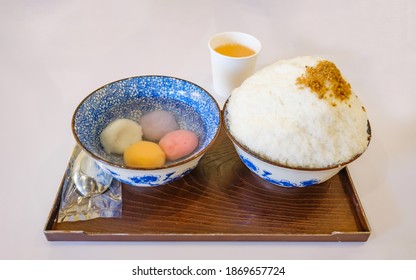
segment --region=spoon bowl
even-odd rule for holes
[[[110,185],[112,181],[113,177],[107,172],[102,169],[96,161],[89,156],[83,151],[81,151],[75,160],[71,176],[73,180],[76,187],[77,192],[81,195],[85,197],[90,197],[94,195],[100,194],[106,191]]]

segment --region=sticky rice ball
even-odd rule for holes
[[[344,163],[363,153],[368,145],[369,138],[367,114],[361,102],[352,90],[350,85],[343,77],[334,63],[317,57],[298,57],[290,60],[283,60],[264,68],[245,80],[241,86],[233,91],[228,101],[228,119],[230,132],[237,141],[259,156],[273,162],[295,168],[326,168]]]
[[[165,152],[167,159],[173,161],[189,155],[197,148],[198,144],[198,138],[196,134],[191,131],[187,130],[176,130],[166,134],[159,142],[159,144],[163,151]]]
[[[175,118],[170,112],[162,110],[156,110],[142,116],[139,122],[142,127],[143,133],[143,137],[148,140],[157,142],[167,133],[178,129],[179,128],[178,124],[175,119]]]
[[[149,168],[155,168],[163,166],[166,157],[163,151],[157,143],[146,141],[138,141],[130,146],[126,149],[123,156],[125,164],[130,167]]]
[[[108,124],[103,130],[100,135],[100,141],[106,153],[110,154],[112,153],[119,154],[123,154],[125,149],[134,143],[138,141],[142,140],[142,129],[140,125],[136,122],[132,120],[128,119],[121,118],[113,121]]]

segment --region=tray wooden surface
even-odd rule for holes
[[[44,229],[44,234],[49,241],[354,241],[358,242],[367,241],[370,235],[370,228],[362,206],[347,168],[343,169],[327,182],[306,188],[288,188],[278,187],[262,180],[255,175],[241,162],[225,132],[221,131],[218,140],[202,159],[198,167],[185,177],[167,185],[150,188],[141,188],[125,185],[122,192],[123,206],[121,218],[101,218],[85,221],[57,223],[62,188],[61,184]]]

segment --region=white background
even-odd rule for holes
[[[268,1],[264,0],[226,1],[155,0],[151,1],[34,1],[0,0],[0,104],[1,140],[0,259],[281,259],[416,259],[416,144],[416,93],[414,89],[416,78],[416,1],[406,0],[389,1],[375,0],[351,1]],[[368,241],[363,243],[231,242],[48,242],[43,233],[43,228],[74,144],[70,124],[73,112],[78,103],[93,90],[109,82],[131,76],[146,74],[170,75],[190,80],[212,92],[209,53],[207,43],[212,34],[224,31],[240,31],[252,34],[262,42],[263,48],[258,61],[258,69],[279,60],[302,55],[319,55],[336,63],[366,107],[373,131],[372,143],[366,153],[349,167],[357,190],[373,231]]]

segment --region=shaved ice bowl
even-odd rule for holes
[[[211,147],[218,136],[221,125],[220,109],[214,98],[206,91],[197,85],[188,81],[174,77],[150,75],[127,78],[110,83],[96,90],[86,97],[77,107],[72,118],[72,131],[78,145],[88,154],[105,170],[118,180],[124,183],[134,186],[148,187],[157,186],[169,183],[183,177],[195,168],[206,151]],[[139,120],[141,116],[155,110],[165,110],[171,112],[175,117],[180,127],[194,132],[198,137],[198,147],[189,155],[178,160],[165,163],[161,168],[140,168],[128,167],[124,164],[122,155],[109,154],[105,152],[100,142],[100,134],[109,123],[120,118]]]
[[[311,186],[325,182],[334,176],[343,168],[361,156],[361,154],[358,155],[346,162],[325,168],[296,168],[277,163],[264,158],[252,151],[247,147],[237,141],[230,131],[230,125],[228,119],[228,113],[227,109],[228,99],[225,104],[222,113],[223,124],[227,135],[233,144],[239,157],[243,163],[252,173],[271,184],[281,187],[295,188]],[[369,141],[371,138],[371,128],[368,121],[368,129]]]

